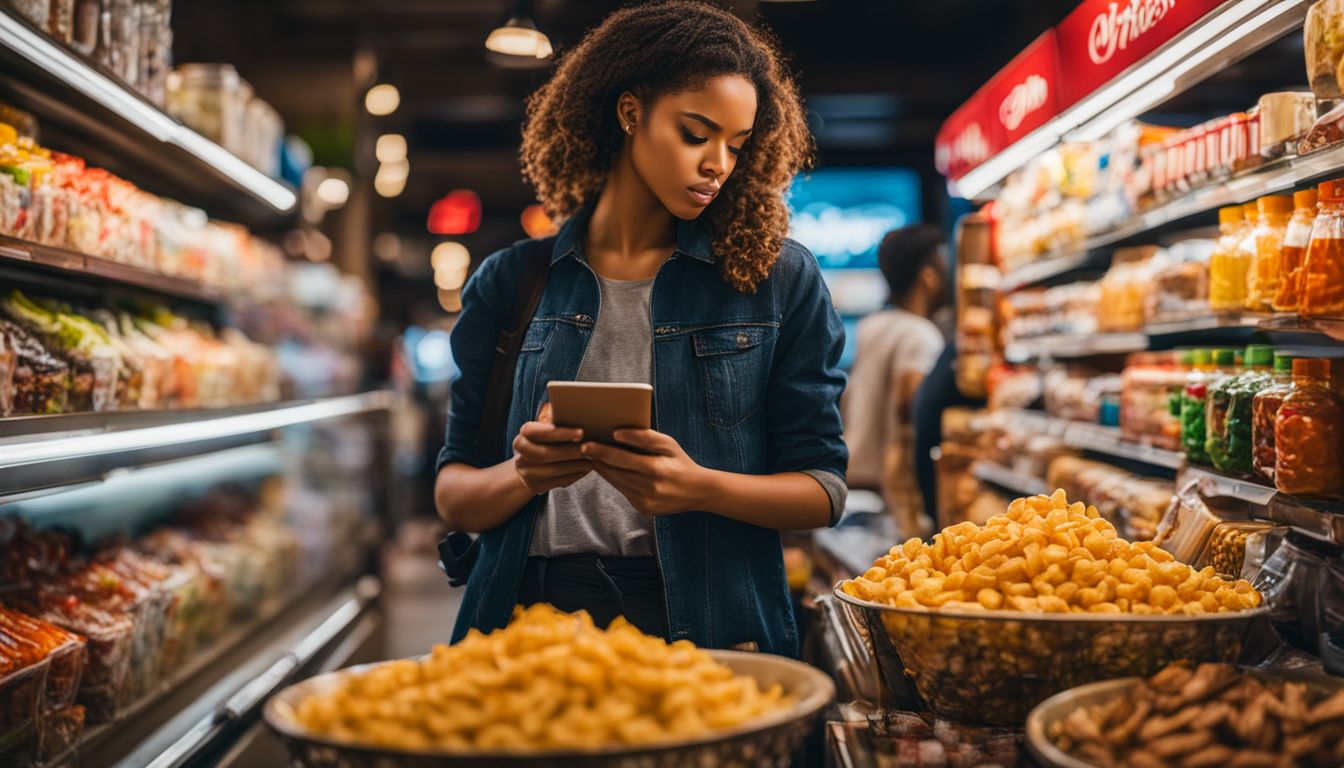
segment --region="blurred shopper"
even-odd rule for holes
[[[946,277],[943,234],[936,226],[925,224],[895,230],[886,234],[878,249],[879,266],[890,290],[889,307],[866,317],[858,324],[855,357],[850,384],[842,401],[846,442],[851,454],[848,480],[851,488],[877,491],[895,519],[900,537],[919,536],[929,530],[915,473],[912,412],[915,395],[925,375],[930,371],[944,346],[944,338],[930,318],[943,302]]]
[[[449,427],[436,486],[437,509],[452,528],[482,533],[454,636],[505,626],[516,604],[546,601],[566,610],[586,609],[602,624],[621,614],[646,631],[712,648],[743,646],[796,657],[799,645],[777,532],[827,526],[844,510],[846,459],[839,414],[843,330],[813,255],[785,236],[789,222],[783,192],[810,159],[811,145],[800,100],[769,36],[725,11],[699,2],[666,2],[617,11],[564,56],[551,80],[530,97],[522,147],[523,170],[549,213],[565,222],[557,237],[518,243],[487,258],[467,284],[451,347],[461,374],[452,387]],[[618,430],[619,448],[585,441],[578,430],[556,428],[542,411],[548,380],[648,382],[654,386],[655,430]],[[547,280],[518,355],[506,425],[478,447],[496,341],[507,327],[538,259]]]

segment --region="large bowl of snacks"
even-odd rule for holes
[[[1344,765],[1344,680],[1299,672],[1271,672],[1239,669],[1226,664],[1172,665],[1150,678],[1128,678],[1089,684],[1057,694],[1038,705],[1027,718],[1027,745],[1041,765],[1061,768],[1190,766],[1272,768],[1283,765],[1322,768]]]
[[[265,708],[266,721],[285,741],[296,765],[317,768],[377,768],[436,766],[687,766],[787,766],[815,720],[834,697],[834,685],[824,673],[797,662],[765,654],[701,650],[685,640],[670,644],[643,634],[620,618],[603,631],[584,613],[566,614],[543,604],[517,611],[509,627],[485,635],[474,631],[455,646],[436,646],[428,656],[356,667],[302,681],[273,696]]]
[[[934,536],[932,545],[915,538],[891,549],[862,576],[838,583],[834,592],[870,645],[887,696],[894,701],[908,700],[907,679],[930,710],[957,721],[997,725],[1020,725],[1035,704],[1065,689],[1109,678],[1150,675],[1176,660],[1235,662],[1252,622],[1265,613],[1260,596],[1248,582],[1223,580],[1209,568],[1195,570],[1149,542],[1131,543],[1119,538],[1114,527],[1082,502],[1069,505],[1062,490],[1053,495],[1019,499],[983,526],[964,521]]]

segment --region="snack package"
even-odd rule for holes
[[[1320,617],[1319,628],[1319,652],[1326,671],[1334,675],[1344,675],[1344,563],[1334,562],[1326,569],[1324,583],[1318,593],[1317,612]]]
[[[1304,48],[1308,81],[1313,92],[1318,99],[1338,99],[1344,96],[1336,74],[1338,66],[1344,58],[1344,35],[1340,34],[1344,26],[1344,3],[1339,0],[1319,0],[1309,9],[1304,26]]]
[[[1344,101],[1342,103],[1317,118],[1309,131],[1298,143],[1298,154],[1303,155],[1329,147],[1344,140]]]
[[[1185,563],[1194,563],[1198,562],[1212,533],[1222,520],[1212,512],[1198,490],[1198,481],[1191,480],[1177,495],[1157,529],[1154,540],[1156,544],[1169,552],[1179,561]]]
[[[1282,640],[1313,653],[1318,650],[1320,621],[1317,614],[1318,596],[1324,584],[1328,567],[1327,558],[1338,556],[1338,549],[1290,531],[1263,566],[1254,583],[1270,610],[1269,620]]]
[[[1199,563],[1199,567],[1212,566],[1218,574],[1234,578],[1246,578],[1253,581],[1257,573],[1256,560],[1262,565],[1264,560],[1263,554],[1271,537],[1283,533],[1283,529],[1262,521],[1221,521],[1212,531]],[[1246,575],[1248,563],[1256,570]]]
[[[67,411],[71,378],[69,364],[53,354],[34,336],[16,323],[0,318],[0,336],[4,337],[15,355],[15,365],[12,376],[10,408],[4,415],[23,414],[55,414]]]

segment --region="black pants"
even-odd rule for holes
[[[655,557],[615,557],[588,555],[565,555],[553,557],[528,557],[518,601],[525,606],[543,602],[567,612],[586,610],[598,626],[605,627],[616,617],[622,615],[644,633],[666,638],[669,634],[662,577]]]

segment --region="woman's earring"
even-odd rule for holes
[[[630,123],[625,125],[625,129],[628,134],[633,135],[634,129],[634,123]]]

